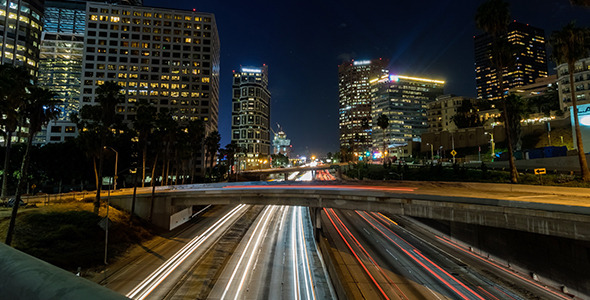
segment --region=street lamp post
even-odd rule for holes
[[[116,190],[117,186],[117,181],[118,175],[117,171],[118,165],[118,151],[117,151],[113,148],[109,146],[105,146],[104,149],[108,149],[112,150],[115,154],[115,165],[114,176],[113,185],[113,189]]]
[[[433,144],[427,143],[427,145],[430,145],[431,155],[431,161],[432,163],[434,159],[433,154]]]
[[[105,229],[105,241],[104,260],[104,264],[107,265],[108,261],[107,262],[108,244],[108,238],[109,218],[110,196],[111,185],[113,185],[113,187],[116,191],[117,170],[118,162],[118,151],[117,151],[113,148],[105,145],[104,149],[108,149],[112,150],[115,154],[115,166],[114,175],[112,179],[111,179],[109,183],[109,187],[107,197],[107,208],[106,212]]]
[[[490,135],[491,150],[492,154],[492,163],[494,160],[495,152],[495,148],[494,137],[493,133],[485,132],[485,135]]]

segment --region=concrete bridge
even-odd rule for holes
[[[357,184],[274,182],[249,182],[245,183],[190,185],[159,188],[152,199],[151,189],[143,189],[138,193],[135,212],[139,217],[149,220],[157,226],[168,229],[172,229],[190,219],[193,205],[234,205],[241,204],[264,205],[295,205],[322,208],[353,209],[386,212],[398,215],[495,227],[586,241],[590,241],[590,195],[588,189],[499,184],[403,182],[385,185],[380,182]],[[131,207],[131,196],[126,192],[112,198],[112,203],[128,211]]]

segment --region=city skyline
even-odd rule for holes
[[[221,145],[225,146],[231,139],[231,71],[242,65],[268,65],[271,81],[269,88],[273,95],[271,124],[281,123],[290,136],[294,146],[294,154],[321,155],[338,150],[338,108],[337,65],[348,59],[373,59],[381,57],[391,60],[390,71],[400,74],[441,78],[447,82],[445,92],[471,97],[475,95],[475,82],[473,36],[480,33],[473,21],[476,8],[482,1],[463,3],[448,2],[432,3],[430,9],[424,10],[423,5],[408,3],[393,5],[383,2],[365,8],[345,1],[336,6],[321,3],[311,9],[306,4],[248,3],[233,1],[221,3],[203,3],[197,6],[187,1],[177,1],[172,4],[161,1],[145,1],[143,5],[200,11],[215,14],[219,26],[221,45],[220,96],[220,113],[219,128],[222,138]],[[514,19],[544,29],[547,36],[571,20],[577,19],[580,26],[589,26],[588,9],[572,7],[569,1],[551,1],[545,0],[532,6],[512,1],[511,12]],[[388,6],[405,13],[393,14],[385,9],[374,9]],[[549,73],[553,75],[555,65],[550,62]]]

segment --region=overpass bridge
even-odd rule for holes
[[[386,212],[398,215],[509,229],[585,241],[590,241],[590,194],[587,189],[500,184],[427,182],[401,182],[393,184],[384,184],[380,182],[366,182],[362,184],[317,182],[313,183],[281,182],[248,182],[244,183],[210,184],[159,187],[153,198],[149,188],[139,189],[134,213],[162,228],[172,229],[191,219],[192,205],[236,205],[240,204],[263,205],[295,205],[321,209],[326,208],[349,209]],[[112,203],[130,212],[131,206],[131,196],[127,190],[111,198]]]

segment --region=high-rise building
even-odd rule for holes
[[[36,79],[39,66],[38,65],[42,23],[43,9],[43,0],[0,0],[0,64],[19,66],[25,67],[35,81]],[[28,128],[24,127],[19,127],[12,137],[12,143],[25,142],[28,135]],[[6,143],[4,136],[0,134],[0,143]]]
[[[286,133],[282,130],[281,130],[279,126],[279,131],[275,133],[273,139],[272,143],[273,147],[273,154],[282,154],[288,157],[290,154],[292,146],[291,143],[290,139],[287,139],[287,137]]]
[[[372,147],[371,132],[372,125],[371,110],[371,94],[369,80],[373,78],[378,78],[384,74],[388,74],[387,67],[389,61],[380,59],[376,60],[366,60],[345,62],[339,66],[339,116],[340,148],[357,153],[364,152]]]
[[[233,92],[232,103],[232,141],[236,143],[242,149],[243,153],[239,155],[240,169],[250,169],[263,168],[269,166],[270,144],[270,100],[271,96],[268,87],[268,67],[264,64],[261,68],[251,67],[242,67],[238,70],[233,70],[233,83],[232,88]]]
[[[76,125],[70,121],[70,116],[79,111],[83,53],[84,49],[84,39],[86,11],[86,1],[66,0],[59,1],[46,1],[44,11],[44,22],[40,54],[38,84],[53,91],[57,94],[56,99],[63,101],[59,108],[61,112],[57,119],[50,122],[35,138],[35,143],[61,142],[75,137],[77,133]]]
[[[428,103],[427,107],[428,129],[431,132],[439,132],[444,131],[453,132],[457,130],[458,128],[452,118],[457,114],[459,108],[464,105],[466,101],[471,103],[475,116],[477,113],[477,108],[475,99],[449,94],[445,95],[442,95],[436,98],[436,101]]]
[[[574,75],[574,87],[576,91],[576,99],[578,105],[590,103],[590,57],[578,60],[575,64]],[[570,90],[570,82],[568,66],[567,64],[560,64],[557,68],[557,72],[559,88],[560,108],[563,110],[568,109],[572,104],[572,98]]]
[[[154,106],[158,112],[169,112],[173,118],[183,124],[191,120],[203,120],[207,134],[218,129],[219,73],[219,40],[214,14],[183,10],[179,10],[88,2],[86,8],[86,28],[84,53],[82,69],[82,85],[79,105],[96,105],[96,88],[106,81],[116,81],[121,87],[126,100],[117,107],[117,111],[123,115],[125,123],[134,120],[137,103],[145,102]]]
[[[0,0],[0,64],[10,64],[27,68],[33,77],[36,78],[38,69],[39,50],[41,37],[43,9],[43,0]]]
[[[503,71],[504,88],[504,92],[512,88],[519,87],[534,83],[537,78],[543,77],[547,77],[547,66],[546,47],[544,30],[525,24],[516,21],[509,24],[507,33],[502,38],[507,40],[515,60],[512,66]],[[479,35],[474,38],[475,48],[475,64],[477,95],[477,99],[490,100],[495,100],[500,98],[500,90],[499,81],[497,77],[496,70],[492,64],[492,38],[488,33]]]
[[[388,149],[404,146],[413,141],[420,141],[420,135],[428,129],[427,109],[429,103],[434,102],[438,96],[443,95],[444,87],[445,82],[440,80],[405,76],[392,74],[375,78],[370,81],[370,88],[372,91],[372,109],[371,114],[373,119],[372,128],[372,147],[377,150],[383,149],[383,144]],[[389,125],[384,132],[378,125],[376,121],[382,113],[389,118]]]

